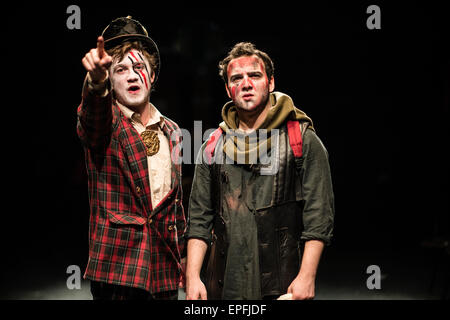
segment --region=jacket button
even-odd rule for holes
[[[173,225],[169,225],[168,228],[169,231],[173,231],[175,228],[175,226]]]
[[[153,221],[150,217],[148,220],[149,224],[152,224]]]
[[[139,196],[141,193],[141,189],[138,185],[136,188],[136,191]]]
[[[218,282],[219,286],[222,287],[223,287],[223,280],[219,279]]]

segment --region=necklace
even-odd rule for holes
[[[155,131],[149,130],[147,129],[140,134],[146,148],[146,150],[147,156],[151,156],[155,154],[159,151],[160,145],[160,141],[157,132]]]

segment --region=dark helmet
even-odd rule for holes
[[[127,40],[136,40],[140,41],[145,49],[151,54],[156,55],[155,83],[158,77],[160,68],[160,57],[158,48],[156,44],[148,35],[148,33],[144,26],[136,20],[132,19],[130,15],[126,17],[121,17],[114,20],[103,30],[102,35],[104,39],[104,46],[106,51],[118,45]]]

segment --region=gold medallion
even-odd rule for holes
[[[143,141],[146,148],[147,156],[151,156],[155,154],[159,151],[160,145],[160,143],[158,135],[156,131],[146,130],[140,134],[141,137]]]

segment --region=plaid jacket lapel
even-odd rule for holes
[[[137,197],[141,200],[146,216],[149,216],[152,209],[150,190],[147,157],[145,147],[138,133],[128,119],[121,113],[121,121],[123,127],[119,135],[119,139],[123,149],[125,151],[133,179],[136,186],[134,191]]]

